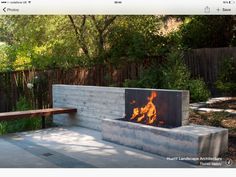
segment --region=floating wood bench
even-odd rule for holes
[[[63,114],[67,113],[69,114],[76,113],[77,111],[77,109],[71,108],[50,108],[46,109],[40,109],[34,110],[22,111],[8,112],[0,113],[0,121],[6,121],[19,119],[26,118],[31,118],[39,116],[42,118],[42,128],[45,128],[45,124],[46,122],[45,120],[47,116],[50,116],[56,114]]]

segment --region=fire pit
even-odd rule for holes
[[[217,157],[222,153],[227,151],[228,137],[228,133],[227,129],[206,126],[186,125],[187,124],[189,104],[189,95],[188,91],[166,90],[140,89],[125,89],[125,117],[117,120],[106,119],[102,120],[102,138],[105,140],[132,147],[153,153],[169,157],[174,157],[178,159],[180,158],[192,163],[199,163],[203,157]]]
[[[132,122],[144,124],[159,127],[171,128],[181,126],[182,124],[182,119],[186,119],[184,116],[188,115],[186,106],[188,106],[188,91],[173,92],[164,90],[160,90],[136,89],[125,89],[125,116],[124,120]]]
[[[73,107],[77,109],[77,113],[71,117],[67,115],[54,116],[54,122],[61,125],[76,125],[101,131],[102,137],[105,140],[143,150],[148,152],[170,157],[192,158],[196,159],[200,157],[217,157],[222,153],[227,152],[228,142],[228,130],[226,129],[206,126],[188,125],[189,111],[189,92],[182,90],[143,89],[137,88],[98,87],[94,86],[58,85],[53,85],[53,106],[58,107]]]

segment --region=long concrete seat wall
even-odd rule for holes
[[[217,157],[221,154],[227,152],[228,148],[228,130],[223,128],[207,126],[193,125],[183,126],[175,128],[169,129],[167,128],[155,127],[124,121],[106,119],[102,121],[102,137],[104,140],[113,142],[156,154],[161,155],[166,157],[183,158],[187,161],[195,164],[199,164],[199,162],[207,162],[203,157],[210,158]]]
[[[125,115],[125,92],[126,88],[112,87],[85,86],[75,85],[53,85],[53,107],[64,107],[77,108],[77,113],[72,118],[68,115],[58,115],[54,116],[54,122],[65,126],[74,125],[82,126],[88,128],[97,130],[101,131],[101,121],[104,119],[114,119],[123,118]],[[174,102],[176,102],[182,106],[179,115],[172,115],[175,116],[180,116],[182,121],[182,125],[186,125],[187,123],[189,107],[189,91],[174,90],[152,89],[147,90],[153,90],[164,93],[168,95],[169,91],[173,96]],[[180,96],[183,99],[176,99]]]

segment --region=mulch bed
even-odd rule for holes
[[[236,115],[231,115],[223,113],[206,113],[202,112],[202,113],[191,111],[190,114],[189,118],[189,122],[193,124],[204,125],[213,126],[217,126],[227,128],[229,129],[229,141],[228,152],[222,155],[221,157],[224,158],[230,158],[234,160],[236,163]]]
[[[230,138],[229,136],[228,148],[228,152],[222,155],[222,158],[229,158],[235,161],[236,163],[236,138],[231,138],[233,137]]]

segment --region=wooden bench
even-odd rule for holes
[[[76,113],[77,111],[77,109],[71,108],[50,108],[46,109],[42,109],[32,110],[24,111],[6,112],[0,113],[0,121],[6,121],[19,119],[26,118],[32,118],[38,116],[40,116],[42,119],[42,128],[45,128],[46,121],[46,117],[56,114],[63,114],[67,113],[69,114]]]

